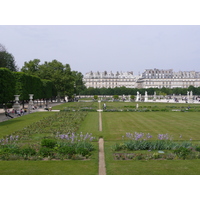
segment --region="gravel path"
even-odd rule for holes
[[[6,121],[11,119],[13,118],[8,117],[5,116],[5,110],[4,109],[0,109],[0,122]],[[31,113],[36,112],[46,111],[44,109],[44,108],[39,108],[35,110],[31,110]],[[49,106],[50,107],[51,107],[62,104],[62,103],[53,102],[52,104],[50,101]],[[15,114],[11,114],[13,113],[9,114],[14,118],[18,117],[20,117]],[[26,105],[25,103],[25,107],[28,107],[27,103]],[[30,113],[25,113],[25,115],[26,115]],[[13,108],[9,109],[12,110],[12,109]],[[48,112],[47,110],[46,112]]]
[[[99,175],[106,175],[105,159],[104,150],[104,142],[103,138],[100,138],[99,141]],[[100,101],[99,103],[99,111],[98,109],[99,113],[99,131],[102,131],[102,110],[100,110],[101,106]]]
[[[99,113],[99,131],[102,131],[102,114],[100,110]]]
[[[99,141],[99,175],[106,175],[105,158],[104,155],[104,142],[103,138],[100,138]]]

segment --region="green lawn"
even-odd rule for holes
[[[152,102],[106,102],[107,108],[107,109],[116,108],[121,108],[132,107],[136,108],[137,103],[140,109],[140,107],[141,107],[145,108],[143,107],[151,107],[151,108],[155,107],[159,108],[174,107],[180,108],[183,107],[195,107],[200,108],[200,104],[181,103],[168,103]]]
[[[0,138],[2,138],[4,136],[11,134],[16,131],[22,129],[27,126],[44,118],[56,114],[53,112],[35,112],[33,113],[19,117],[11,119],[7,121],[1,122],[0,125]]]
[[[98,173],[97,165],[93,162],[89,161],[43,161],[45,162],[37,161],[32,161],[34,162],[28,161],[1,161],[0,164],[0,174],[3,175],[97,175]]]
[[[98,173],[98,146],[96,142],[95,146],[95,150],[90,160],[73,160],[55,161],[51,160],[45,161],[19,161],[21,160],[13,161],[0,161],[0,175],[97,175]]]
[[[200,159],[188,160],[147,160],[149,161],[143,160],[114,160],[113,153],[114,153],[111,148],[115,143],[116,142],[108,142],[108,141],[104,143],[105,156],[106,164],[106,169],[107,175],[199,175],[200,173],[200,169],[199,167],[200,163]]]
[[[136,132],[151,133],[156,140],[157,134],[163,134],[167,133],[173,136],[174,140],[180,140],[179,136],[182,135],[182,140],[191,140],[199,143],[200,139],[199,126],[200,116],[199,112],[102,112],[103,130],[101,133],[98,129],[98,112],[88,112],[88,113],[85,119],[81,124],[77,132],[88,133],[92,133],[98,140],[98,137],[103,136],[105,143],[105,152],[107,175],[140,175],[169,174],[173,175],[180,174],[200,174],[199,166],[200,160],[151,160],[147,161],[133,160],[114,160],[113,153],[114,153],[111,148],[116,142],[120,142],[122,140],[122,136],[129,132],[133,133]],[[0,161],[0,174],[64,174],[78,175],[85,174],[98,174],[98,142],[94,142],[96,150],[94,151],[91,160],[47,161]],[[43,118],[55,114],[52,112],[47,112],[43,113],[35,113],[0,123],[0,137],[10,134],[15,131],[23,128]],[[90,102],[85,104],[81,103],[66,103],[52,109],[62,109],[66,107],[72,107],[77,108],[81,106],[91,106]],[[121,108],[125,106],[132,106],[136,103],[112,102],[107,102],[107,108],[112,107]],[[146,105],[142,104],[144,106],[166,106],[166,105],[158,103],[147,103]],[[98,104],[96,101],[92,106],[98,109]],[[174,104],[166,104],[169,106]],[[175,104],[176,105],[180,106],[180,104]]]
[[[103,132],[105,140],[119,140],[123,137],[121,136],[126,134],[127,131],[132,133],[137,132],[149,133],[153,135],[156,140],[157,134],[164,134],[168,133],[168,134],[172,135],[174,140],[179,140],[180,135],[182,135],[182,140],[200,140],[199,124],[200,120],[200,113],[196,112],[189,113],[181,112],[106,112],[102,114],[103,122]]]
[[[53,109],[56,110],[64,110],[66,108],[70,108],[79,109],[85,107],[92,107],[92,108],[97,110],[98,106],[97,108],[98,105],[97,102],[71,102],[67,103],[64,103],[60,105],[54,106]]]
[[[76,160],[58,161],[54,161],[50,160],[46,161],[19,161],[21,160],[15,161],[0,161],[0,175],[98,175],[98,142],[92,142],[95,147],[95,151],[93,151],[92,156],[90,160]],[[16,131],[24,128],[35,122],[39,121],[44,118],[56,114],[53,112],[37,112],[31,114],[16,118],[0,123],[0,138],[7,135],[11,134]],[[98,122],[98,112],[90,114],[96,114],[96,119]],[[86,121],[87,123],[87,118]]]

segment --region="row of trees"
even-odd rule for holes
[[[196,88],[193,86],[188,87],[190,88],[165,88],[165,87],[158,89],[160,88],[146,88],[148,89],[142,88],[141,89],[135,88],[118,87],[114,88],[88,88],[79,93],[82,95],[124,95],[136,95],[138,90],[139,94],[145,95],[145,91],[147,91],[148,95],[153,95],[155,91],[157,95],[173,95],[173,94],[177,95],[181,94],[182,95],[187,95],[187,91],[192,91],[194,95],[200,95],[200,87]]]
[[[29,94],[34,94],[34,99],[49,99],[51,98],[69,96],[70,99],[75,94],[79,94],[85,87],[83,81],[83,76],[80,72],[72,71],[69,64],[63,65],[60,61],[54,60],[51,62],[45,62],[41,65],[39,59],[35,59],[25,63],[21,70],[20,72],[15,64],[14,57],[6,51],[5,47],[0,44],[0,103],[6,103],[14,99],[14,94],[20,95],[20,101],[29,100]]]
[[[0,91],[0,103],[3,104],[8,102],[14,99],[14,95],[16,94],[20,95],[20,100],[23,102],[27,100],[29,100],[29,94],[34,94],[34,98],[37,99],[47,99],[51,98],[56,95],[56,91],[54,86],[52,82],[48,80],[43,80],[39,78],[36,76],[28,75],[22,72],[13,72],[6,68],[0,68],[0,86],[1,84]]]

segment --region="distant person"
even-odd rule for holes
[[[17,110],[17,116],[21,116],[20,110]]]
[[[13,118],[8,111],[5,111],[6,118],[7,117]]]
[[[24,115],[24,109],[21,109],[20,111],[21,115]]]

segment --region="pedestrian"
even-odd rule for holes
[[[21,109],[20,111],[21,115],[24,115],[24,109]]]
[[[17,116],[21,116],[20,111],[21,110],[17,110]]]
[[[10,114],[9,112],[5,111],[6,118],[7,117],[13,118]]]

